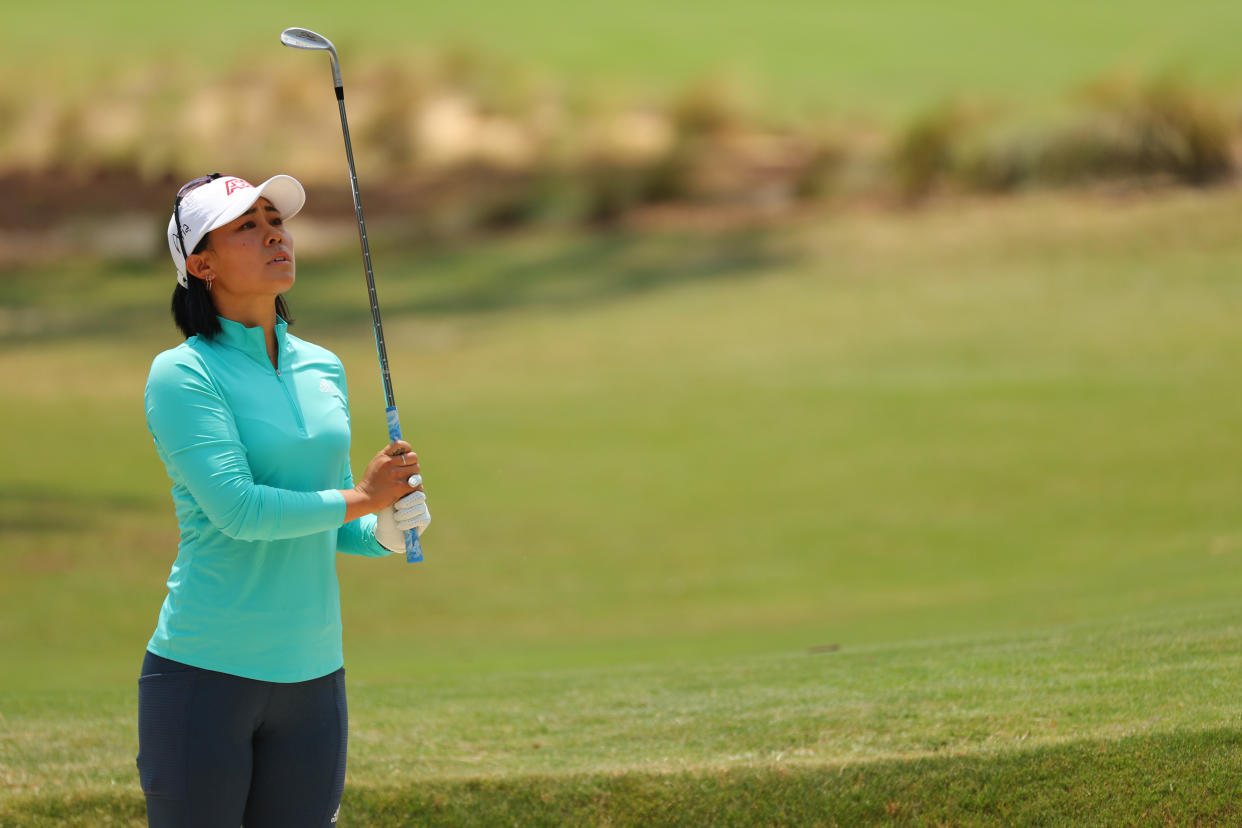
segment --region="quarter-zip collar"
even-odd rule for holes
[[[214,338],[215,342],[237,349],[268,368],[272,366],[267,350],[264,330],[261,326],[249,327],[235,321],[222,317],[217,317],[221,326],[221,333]],[[278,315],[275,330],[277,345],[278,364],[286,346],[286,336],[287,322]]]

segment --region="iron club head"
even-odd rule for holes
[[[330,50],[335,51],[332,43],[328,39],[317,33],[307,29],[298,27],[290,27],[281,32],[280,39],[282,44],[295,48],[315,50]]]
[[[284,29],[280,36],[280,40],[283,45],[299,49],[328,51],[333,73],[334,85],[340,89],[342,85],[337,54],[335,48],[331,41],[316,32],[300,27],[292,27]]]

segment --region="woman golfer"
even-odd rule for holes
[[[145,392],[145,417],[169,476],[181,538],[155,631],[149,642],[139,681],[139,751],[137,762],[151,826],[210,826],[251,828],[328,826],[336,822],[345,779],[347,724],[336,552],[378,556],[405,551],[403,530],[430,524],[418,459],[407,442],[397,440],[378,453],[355,484],[349,464],[350,432],[348,400],[342,362],[332,353],[288,333],[285,294],[295,282],[294,246],[284,222],[302,209],[306,195],[298,180],[280,174],[256,186],[240,178],[215,174],[187,183],[178,193],[167,232],[178,278],[171,309],[186,342],[154,358]]]

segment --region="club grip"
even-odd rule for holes
[[[419,537],[416,529],[405,530],[406,563],[422,562],[423,558]],[[400,440],[402,435],[397,408],[393,406],[386,408],[386,417],[389,436],[392,441]]]

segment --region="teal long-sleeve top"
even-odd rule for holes
[[[168,591],[147,649],[160,656],[206,669],[272,682],[299,682],[332,673],[343,665],[339,592],[335,563],[336,552],[374,556],[390,554],[374,537],[375,518],[372,514],[345,524],[344,489],[352,488],[348,399],[343,365],[332,352],[288,334],[284,320],[277,321],[278,367],[268,357],[263,330],[220,318],[223,331],[211,339],[195,336],[154,358],[144,395],[147,423],[172,482],[172,496],[180,531],[178,551],[167,582]]]

